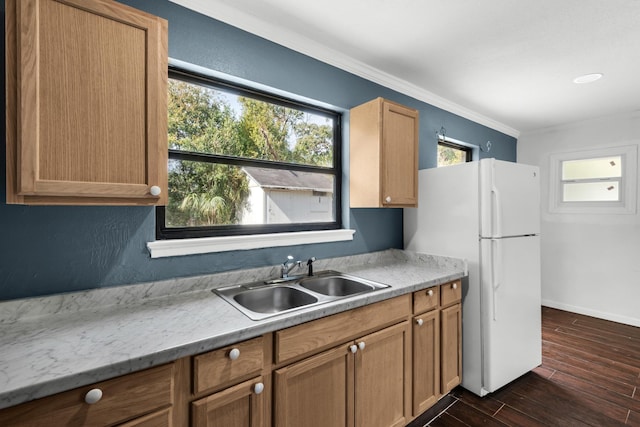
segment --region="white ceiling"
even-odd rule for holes
[[[640,0],[319,0],[170,0],[359,75],[514,136],[522,132],[598,117],[640,111]],[[572,82],[575,77],[591,73],[603,73],[605,77],[593,83],[579,85]]]

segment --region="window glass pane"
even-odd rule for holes
[[[467,154],[468,150],[456,148],[448,146],[442,144],[438,144],[438,167],[452,165],[461,163],[465,163],[467,160]]]
[[[334,190],[335,184],[333,175],[327,174],[267,168],[245,167],[171,159],[169,163],[169,203],[165,211],[167,227],[186,227],[224,225],[275,224],[325,222],[335,221]]]
[[[622,171],[621,156],[614,156],[610,157],[606,157],[564,161],[562,163],[562,180],[593,179],[616,177],[622,177]]]
[[[178,160],[170,158],[168,170],[169,192],[169,200],[165,213],[165,223],[167,227],[186,227],[237,224],[241,223],[242,217],[249,198],[249,179],[240,167],[230,165]]]
[[[169,79],[169,148],[186,151],[273,161],[329,167],[333,166],[333,118],[319,113],[313,113],[231,93],[175,79]]]
[[[586,202],[609,201],[620,201],[619,185],[619,181],[604,181],[602,182],[564,183],[563,185],[563,202]]]

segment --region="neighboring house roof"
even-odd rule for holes
[[[316,173],[253,167],[244,167],[242,170],[262,188],[298,190],[310,190],[326,192],[333,192],[333,183],[330,175]]]

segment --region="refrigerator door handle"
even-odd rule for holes
[[[495,201],[495,209],[493,210],[495,218],[496,223],[495,224],[495,230],[492,223],[492,237],[502,237],[502,211],[500,191],[493,185],[491,192]]]
[[[497,321],[497,315],[498,311],[497,306],[497,293],[502,283],[499,276],[502,257],[502,244],[501,239],[491,239],[492,244],[493,248],[492,253],[492,296],[493,318],[494,321]]]

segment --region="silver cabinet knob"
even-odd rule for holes
[[[457,283],[453,283],[452,286],[452,287],[454,290],[457,289],[458,286]]]
[[[434,295],[434,291],[431,289],[430,288],[427,292],[427,294],[430,298],[431,297]]]
[[[358,348],[356,345],[351,345],[349,348],[351,352],[355,354],[357,352]]]
[[[424,320],[422,319],[417,319],[416,322],[418,326],[422,326],[424,324]]]
[[[358,347],[360,350],[364,350],[365,348],[365,342],[361,341],[363,342],[358,343]]]
[[[228,357],[232,360],[237,360],[240,356],[240,350],[236,348],[233,348],[229,353]]]
[[[385,198],[386,203],[390,203],[392,199],[390,198],[392,197],[388,196]]]
[[[150,194],[153,196],[159,196],[161,193],[161,189],[159,186],[155,186],[155,185],[150,187]]]

